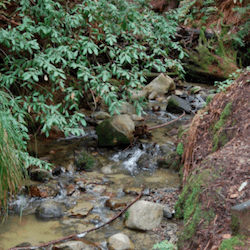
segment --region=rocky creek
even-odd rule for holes
[[[78,234],[78,239],[86,248],[73,246],[66,249],[108,249],[109,239],[112,235],[120,233],[126,235],[133,244],[135,249],[145,250],[152,249],[153,245],[165,239],[175,242],[178,230],[178,223],[174,219],[174,205],[177,199],[180,186],[180,181],[178,172],[167,164],[163,164],[165,155],[176,151],[177,131],[181,125],[185,125],[192,115],[187,115],[180,120],[171,125],[150,131],[150,138],[143,136],[134,143],[127,147],[99,147],[96,133],[94,128],[90,126],[85,128],[85,134],[78,138],[71,137],[54,140],[41,138],[30,145],[30,151],[46,161],[53,163],[55,167],[51,173],[34,169],[20,195],[10,203],[9,216],[0,227],[1,250],[17,247],[34,246],[73,234]],[[143,230],[139,227],[132,228],[125,225],[126,213],[104,227],[86,234],[82,232],[99,226],[109,221],[120,211],[135,199],[142,191],[142,200],[162,206],[163,215],[160,223],[156,227]],[[158,100],[152,100],[149,105],[143,121],[149,128],[177,118],[179,114],[167,112],[165,103]],[[63,247],[51,245],[45,249],[64,249]]]

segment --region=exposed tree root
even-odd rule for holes
[[[36,246],[26,247],[16,247],[8,249],[9,250],[20,250],[35,249],[43,247],[46,247],[50,245],[55,244],[68,240],[77,239],[78,237],[78,235],[84,234],[84,235],[90,232],[94,231],[103,227],[109,224],[115,220],[119,217],[132,205],[138,200],[141,198],[144,188],[143,187],[139,195],[128,205],[121,211],[111,219],[107,222],[103,224],[98,227],[92,228],[88,230],[83,231],[83,232],[70,235],[59,239],[55,240],[42,244]]]

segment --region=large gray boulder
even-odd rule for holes
[[[132,205],[128,210],[127,215],[125,219],[125,226],[132,229],[145,230],[150,230],[156,227],[160,224],[163,217],[163,208],[160,204],[152,203],[154,202],[142,201],[138,201]]]
[[[135,249],[134,245],[128,237],[127,235],[120,233],[113,235],[108,239],[108,249],[111,250],[131,250]]]
[[[110,146],[123,145],[130,144],[134,137],[133,133],[135,130],[135,125],[130,115],[129,115],[123,114],[125,115],[116,115],[111,118],[105,120],[95,128],[98,136],[99,145],[102,146]]]
[[[144,90],[148,92],[150,94],[154,92],[158,93],[156,94],[159,95],[163,95],[167,93],[171,90],[175,90],[175,84],[172,78],[168,76],[164,76],[164,74],[160,74],[159,76],[154,79],[154,80],[144,87]]]

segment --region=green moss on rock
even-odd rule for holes
[[[78,170],[83,170],[85,171],[90,170],[94,167],[98,165],[99,163],[92,155],[85,151],[82,151],[77,157],[76,155],[75,163],[77,167]]]

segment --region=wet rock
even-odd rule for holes
[[[63,211],[64,207],[60,204],[53,201],[47,201],[39,206],[36,210],[36,217],[40,219],[47,220],[52,219],[59,218],[63,217]]]
[[[148,96],[148,91],[141,89],[143,90],[137,90],[131,91],[131,95],[132,93],[131,98],[133,100],[137,100],[141,98],[147,98]]]
[[[140,169],[150,169],[152,165],[151,160],[152,156],[147,154],[143,154],[139,159],[137,163],[137,164]]]
[[[175,95],[177,96],[181,96],[185,93],[184,92],[179,90],[175,90]]]
[[[21,243],[15,246],[16,247],[28,247],[32,246],[32,244],[28,242],[25,242]]]
[[[131,114],[131,117],[133,121],[143,121],[146,120],[142,117],[135,114]]]
[[[71,173],[75,173],[76,171],[76,167],[74,163],[74,160],[70,160],[67,164],[66,162],[65,168],[67,172]]]
[[[111,117],[109,113],[102,111],[96,111],[98,112],[93,112],[91,116],[93,118],[97,120],[103,120],[107,119]]]
[[[59,188],[57,184],[55,183],[50,183],[46,184],[42,184],[34,186],[35,185],[30,185],[28,188],[30,196],[33,197],[43,197],[41,198],[52,197],[50,196],[54,197],[58,194],[59,190]]]
[[[142,189],[143,188],[137,187],[127,187],[123,189],[123,192],[126,194],[135,195],[139,195],[141,193]]]
[[[126,202],[122,201],[124,200],[116,199],[107,199],[106,203],[105,201],[105,206],[108,207],[113,210],[119,208],[124,207],[126,206]]]
[[[131,250],[135,249],[134,245],[127,235],[120,233],[113,235],[108,239],[108,249],[111,250]]]
[[[115,169],[115,167],[111,165],[108,165],[103,167],[102,166],[101,171],[102,173],[107,175],[117,173],[118,171],[116,167]]]
[[[192,108],[189,103],[185,100],[175,95],[171,95],[171,96],[168,100],[168,104],[166,109],[168,112],[175,113],[183,113],[183,111],[184,111],[189,114],[191,112]]]
[[[174,151],[170,152],[164,156],[162,156],[158,157],[157,162],[160,167],[164,168],[168,168],[175,171],[179,171],[180,170],[181,162],[181,157],[176,151],[172,152]]]
[[[250,222],[250,200],[245,202],[244,202],[232,207],[231,208],[231,227],[233,234],[233,235],[242,234],[248,236],[250,236],[250,230],[249,232],[250,226],[249,228]]]
[[[54,176],[58,176],[64,172],[65,172],[65,168],[62,166],[57,166],[53,169],[52,174]]]
[[[128,144],[132,141],[134,137],[133,133],[135,129],[135,125],[133,121],[129,115],[117,115],[113,117],[105,120],[95,128],[98,136],[99,145],[102,146],[112,146]]]
[[[193,87],[189,90],[190,94],[196,94],[200,92],[202,88],[199,86],[195,86]]]
[[[103,194],[106,190],[107,189],[105,185],[97,185],[93,187],[92,192],[98,194]]]
[[[55,250],[95,250],[99,249],[93,246],[88,245],[81,241],[70,241],[68,242],[67,242],[59,244],[54,245],[52,249]]]
[[[149,196],[150,194],[150,189],[149,188],[145,188],[143,191],[143,195],[145,196]]]
[[[166,206],[163,206],[163,216],[168,219],[171,219],[173,215],[173,214],[168,206],[164,205]]]
[[[77,168],[77,171],[90,171],[95,167],[99,165],[99,163],[95,157],[91,154],[84,150],[82,150],[75,158],[75,164]]]
[[[195,111],[202,109],[205,105],[206,103],[204,99],[198,94],[199,95],[196,95],[191,103],[190,103],[192,107],[194,110]]]
[[[152,108],[152,109],[154,112],[162,110],[161,109],[161,107],[157,105],[153,105]]]
[[[32,169],[29,174],[31,180],[35,181],[44,182],[42,183],[47,182],[51,179],[53,179],[53,178],[52,174],[48,171],[44,169],[40,169],[40,168],[38,169]]]
[[[176,148],[176,147],[174,143],[170,141],[169,141],[164,144],[160,146],[160,149],[163,154],[168,154],[166,153],[172,152],[177,149]]]
[[[157,92],[155,91],[153,91],[148,97],[149,100],[155,100],[157,97]]]
[[[146,201],[138,201],[132,205],[127,211],[128,216],[125,220],[125,226],[132,229],[146,230],[150,230],[156,227],[160,224],[163,217],[163,209],[161,205],[159,204],[154,203]]]
[[[143,88],[149,93],[156,92],[158,96],[159,95],[163,95],[167,93],[171,90],[175,90],[175,84],[173,80],[173,79],[168,76],[164,76],[164,74],[161,74],[157,77],[151,82],[146,86]]]
[[[127,114],[131,115],[132,114],[136,114],[136,110],[134,106],[131,104],[127,102],[123,102],[121,105],[120,109],[119,110],[120,114]],[[118,114],[116,111],[114,114],[118,115]]]
[[[74,217],[83,217],[87,216],[92,209],[93,209],[93,205],[91,203],[84,201],[78,201],[75,207],[69,210],[68,211],[69,216]]]

